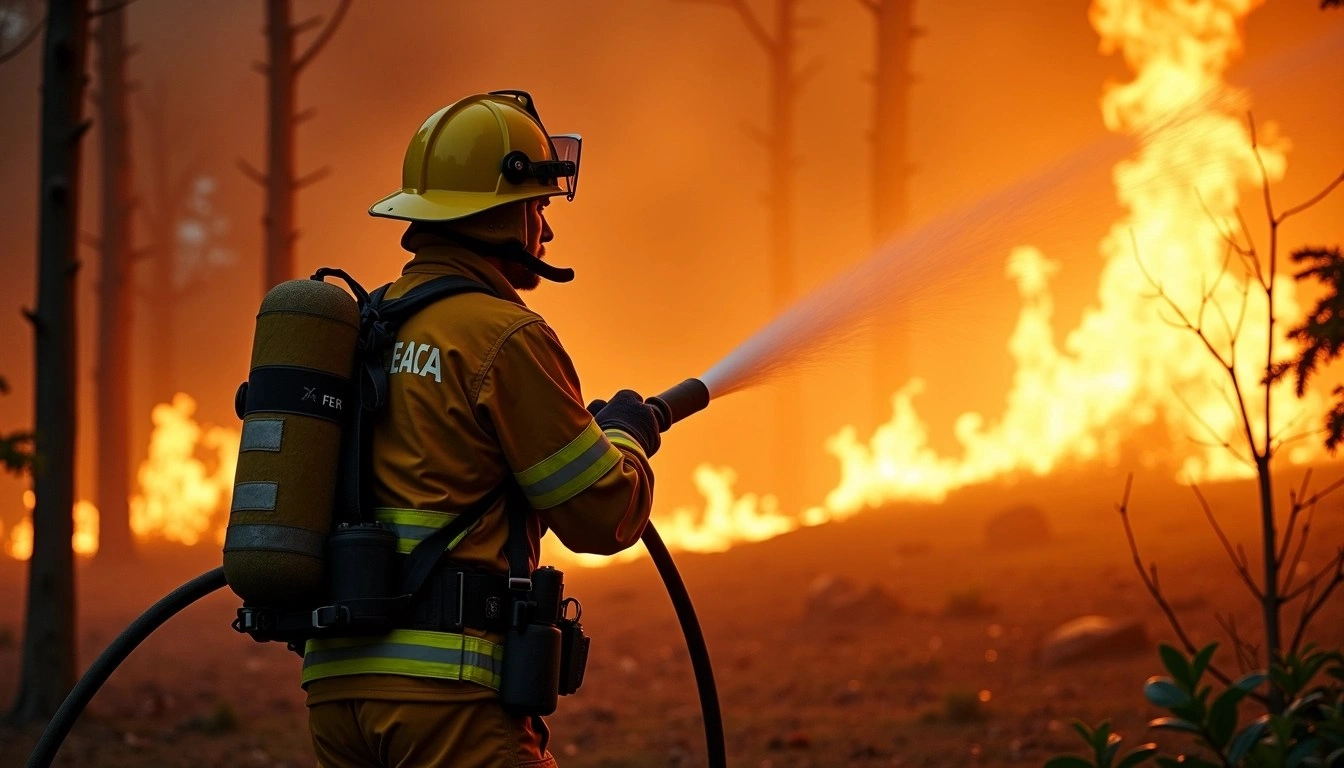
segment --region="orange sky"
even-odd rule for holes
[[[396,186],[404,144],[426,114],[467,92],[504,87],[531,89],[551,130],[585,135],[583,179],[574,204],[554,206],[552,260],[577,268],[580,279],[568,286],[545,286],[529,300],[555,327],[574,357],[590,398],[627,386],[649,393],[702,371],[767,319],[763,153],[745,137],[743,124],[764,122],[764,59],[731,12],[659,0],[488,4],[382,3],[356,1],[342,29],[300,82],[300,104],[318,112],[297,134],[301,173],[330,164],[333,175],[299,195],[299,266],[344,265],[369,285],[392,279],[403,260],[396,224],[366,217],[366,205]],[[928,34],[918,45],[912,108],[912,216],[916,221],[978,196],[1104,133],[1097,103],[1106,80],[1127,76],[1123,61],[1101,55],[1082,0],[925,2],[915,12]],[[201,158],[202,171],[217,176],[237,266],[219,276],[180,317],[180,357],[194,361],[187,385],[208,421],[232,424],[232,391],[244,376],[259,285],[261,191],[234,168],[236,158],[262,161],[264,81],[250,67],[263,56],[262,3],[138,1],[129,11],[132,38],[143,46],[131,72],[144,86],[166,88],[182,144],[151,150]],[[870,19],[857,3],[805,0],[802,6],[825,24],[802,37],[803,61],[816,52],[823,67],[800,97],[797,234],[800,283],[814,286],[862,257],[868,244],[870,90],[862,78],[872,54]],[[1010,243],[984,259],[982,285],[916,312],[936,319],[917,324],[912,366],[930,385],[919,405],[938,446],[952,446],[947,425],[964,410],[998,413],[1010,373],[1006,342],[1018,309],[1017,292],[1001,271]],[[14,387],[0,402],[0,432],[28,425],[32,403],[30,337],[17,310],[34,297],[38,55],[34,49],[0,69],[0,207],[5,237],[0,249],[0,371]],[[690,469],[702,460],[737,466],[743,490],[776,491],[759,447],[772,439],[768,395],[747,392],[725,400],[669,435],[657,462],[661,507],[694,501]],[[1279,199],[1301,200],[1344,165],[1340,104],[1344,104],[1344,55],[1333,55],[1307,80],[1254,90],[1257,118],[1276,121],[1294,144]],[[1055,284],[1060,327],[1068,327],[1094,294],[1098,241],[1117,213],[1106,169],[1099,169],[1075,215],[1031,235],[1029,241],[1065,264]],[[793,508],[816,502],[838,473],[821,442],[846,421],[868,422],[868,379],[863,359],[806,380],[808,460]],[[1271,0],[1246,25],[1247,52],[1230,77],[1330,26],[1344,25],[1344,13],[1324,14],[1309,0]],[[1287,243],[1344,240],[1339,197],[1291,224]],[[17,481],[0,481],[0,520],[11,521],[21,512]],[[296,17],[329,9],[330,1],[298,0]],[[96,229],[96,192],[84,199],[85,229]],[[96,168],[96,128],[84,155],[87,179]],[[96,273],[94,254],[87,252],[86,297]],[[81,428],[87,444],[93,422],[86,409]],[[88,391],[92,354],[80,362]],[[80,481],[87,495],[92,479],[86,465]]]

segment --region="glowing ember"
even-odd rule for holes
[[[87,557],[97,553],[99,538],[99,511],[91,502],[80,500],[73,507],[74,531],[72,538],[72,547],[76,554]],[[31,517],[36,501],[34,491],[28,490],[23,493],[23,503],[26,510],[25,516],[10,532],[9,536],[4,542],[4,548],[7,555],[18,560],[27,560],[32,556],[33,542],[33,526]]]
[[[138,538],[145,539],[156,538],[192,545],[222,526],[215,518],[231,499],[240,436],[237,430],[215,426],[205,431],[195,420],[196,403],[189,395],[178,393],[169,404],[156,405],[152,413],[154,428],[150,441],[149,456],[140,466],[138,476],[141,492],[131,499],[131,527]],[[212,460],[206,462],[197,456],[203,452]]]

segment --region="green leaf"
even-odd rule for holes
[[[1167,678],[1161,677],[1151,677],[1144,686],[1144,694],[1148,701],[1157,706],[1170,709],[1187,705],[1191,703],[1191,699],[1188,693]]]
[[[1262,672],[1253,672],[1245,675],[1232,683],[1232,687],[1247,692],[1253,691],[1265,682],[1267,678],[1266,674]]]
[[[1313,737],[1305,739],[1297,744],[1288,754],[1284,763],[1284,768],[1296,768],[1302,764],[1315,750],[1322,740],[1318,738]]]
[[[1074,720],[1070,725],[1080,736],[1084,742],[1090,746],[1094,746],[1093,731],[1083,722],[1079,720]]]
[[[1251,749],[1263,739],[1269,728],[1269,716],[1262,716],[1248,725],[1236,735],[1226,753],[1229,762],[1234,765],[1238,765]]]
[[[1046,762],[1044,768],[1095,768],[1092,763],[1081,757],[1070,755],[1053,757]]]
[[[1170,645],[1164,643],[1159,645],[1159,654],[1164,665],[1176,682],[1185,690],[1193,690],[1194,685],[1190,666],[1182,652]]]
[[[1115,768],[1132,768],[1145,762],[1157,752],[1158,748],[1156,744],[1149,743],[1141,746],[1132,751],[1125,756]]]
[[[1201,733],[1200,727],[1196,724],[1184,719],[1176,717],[1163,717],[1152,720],[1148,724],[1150,728],[1169,730],[1174,730],[1197,734]]]
[[[1111,743],[1111,724],[1109,720],[1104,720],[1098,726],[1094,732],[1093,737],[1093,745],[1099,757],[1102,755],[1107,745]]]
[[[1215,700],[1210,710],[1208,720],[1209,740],[1215,748],[1221,750],[1232,736],[1236,725],[1238,706],[1248,693],[1263,682],[1265,676],[1261,674],[1253,674],[1244,677],[1236,681]]]
[[[1191,662],[1191,683],[1190,687],[1194,688],[1206,670],[1219,644],[1215,642],[1206,646],[1195,655]]]

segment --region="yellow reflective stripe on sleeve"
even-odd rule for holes
[[[561,504],[587,488],[621,460],[621,453],[607,438],[595,422],[591,421],[582,433],[563,448],[535,465],[513,475],[534,508],[545,509]]]
[[[495,690],[499,688],[503,662],[503,646],[481,638],[453,633],[412,630],[395,630],[382,636],[322,639],[311,640],[306,643],[301,682],[305,685],[317,679],[356,674],[391,674],[473,682]]]
[[[636,440],[623,430],[615,429],[608,429],[603,433],[613,445],[632,451],[647,461],[647,457],[643,448]]]
[[[457,517],[457,513],[436,512],[421,510],[379,507],[374,510],[375,520],[390,527],[398,537],[397,551],[402,554],[409,554],[417,544],[440,528],[444,527]],[[448,544],[447,549],[453,549],[473,529],[474,524]]]

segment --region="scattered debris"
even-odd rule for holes
[[[240,727],[240,722],[232,706],[226,701],[219,701],[208,715],[199,715],[186,719],[180,726],[180,730],[196,731],[210,735],[218,735],[237,731]]]
[[[991,549],[1005,551],[1014,551],[1034,548],[1049,543],[1054,536],[1044,512],[1040,508],[1030,505],[1021,505],[1006,509],[992,516],[985,524],[985,543]]]
[[[949,592],[944,610],[944,616],[959,618],[985,616],[997,612],[997,607],[985,600],[981,591],[978,587],[970,587]]]
[[[945,692],[943,696],[943,717],[948,722],[961,724],[981,721],[987,717],[987,712],[984,706],[985,701],[982,692],[962,689],[953,689]]]
[[[1041,643],[1040,658],[1042,663],[1048,666],[1060,665],[1086,658],[1124,655],[1147,651],[1152,645],[1142,622],[1133,619],[1119,620],[1097,615],[1088,615],[1069,621],[1050,632]]]
[[[876,582],[861,586],[851,579],[824,574],[815,578],[810,584],[804,601],[803,620],[807,622],[840,623],[887,621],[900,615],[904,612],[898,600]]]

